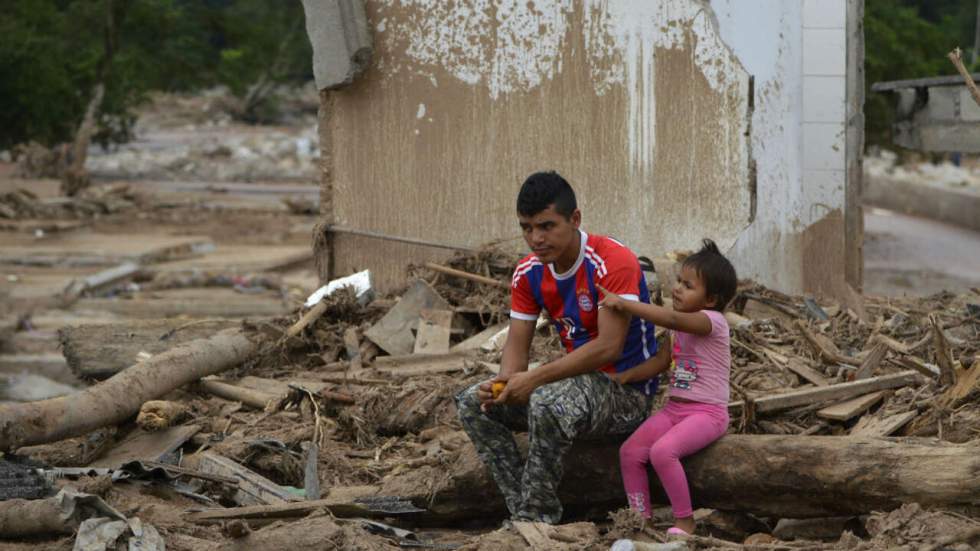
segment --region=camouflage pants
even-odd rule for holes
[[[505,499],[513,519],[558,523],[562,515],[562,506],[556,493],[563,473],[562,458],[575,438],[599,438],[609,435],[632,433],[648,416],[654,399],[635,389],[618,384],[598,371],[569,378],[539,387],[533,392],[527,405],[492,406],[488,412],[481,411],[476,385],[462,391],[455,397],[459,416],[482,461],[486,464]],[[521,459],[512,430],[528,430],[529,445],[526,463]]]

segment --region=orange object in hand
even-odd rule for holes
[[[491,389],[492,397],[495,399],[497,399],[503,391],[507,383],[503,381],[493,382]]]

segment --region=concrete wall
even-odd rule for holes
[[[847,147],[845,134],[847,89],[847,12],[848,0],[715,0],[711,4],[719,18],[722,36],[755,79],[756,93],[752,129],[752,153],[757,165],[758,212],[755,222],[740,235],[732,252],[740,274],[790,292],[806,291],[841,296],[847,293],[843,280],[848,253],[845,241],[845,211],[847,207],[845,197],[847,175],[845,157]]]
[[[673,249],[696,247],[700,237],[711,237],[730,250],[741,274],[788,291],[812,290],[836,295],[844,274],[845,146],[845,0],[540,0],[533,2],[474,0],[368,0],[366,13],[374,35],[375,59],[368,71],[350,87],[322,94],[321,145],[324,149],[324,215],[332,224],[385,234],[472,247],[491,242],[522,251],[514,210],[515,193],[524,177],[534,170],[553,168],[564,174],[578,191],[586,231],[615,235],[641,254],[656,256]],[[400,280],[405,263],[446,256],[447,251],[336,233],[333,242],[334,274],[370,266],[384,287]]]

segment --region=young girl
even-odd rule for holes
[[[735,270],[712,241],[705,239],[701,249],[683,262],[672,296],[672,309],[624,299],[604,289],[600,306],[630,314],[672,330],[673,350],[664,345],[656,356],[632,369],[617,374],[612,377],[622,384],[653,377],[673,365],[666,406],[642,424],[620,448],[622,477],[630,506],[649,520],[651,511],[646,462],[651,462],[672,505],[676,524],[667,533],[678,535],[691,535],[695,527],[688,484],[680,459],[696,452],[724,435],[729,421],[728,413],[730,356],[729,327],[722,312],[735,293],[737,282]]]

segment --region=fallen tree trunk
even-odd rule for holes
[[[905,503],[980,511],[980,446],[947,444],[933,440],[770,435],[729,435],[684,461],[695,506],[782,518],[805,518],[863,514],[875,510],[891,510]],[[445,467],[424,467],[386,481],[381,493],[408,497],[442,519],[502,516],[507,512],[492,480],[471,446],[467,446],[447,473]],[[618,457],[618,443],[577,442],[567,456],[560,496],[568,514],[573,514],[625,506]],[[668,504],[651,469],[650,477],[655,503]]]
[[[0,406],[0,450],[9,451],[24,446],[53,442],[87,433],[98,428],[119,423],[137,414],[144,402],[158,398],[177,388],[206,376],[215,374],[238,365],[257,350],[257,345],[239,331],[233,330],[219,333],[211,337],[183,344],[131,367],[103,382],[71,395],[42,401],[4,406]]]
[[[155,355],[165,352],[180,344],[209,337],[219,331],[242,325],[236,320],[202,320],[190,321],[179,319],[158,320],[132,320],[125,323],[91,324],[64,327],[58,330],[59,341],[68,366],[77,377],[88,379],[105,379],[137,363],[140,359],[140,353]]]

